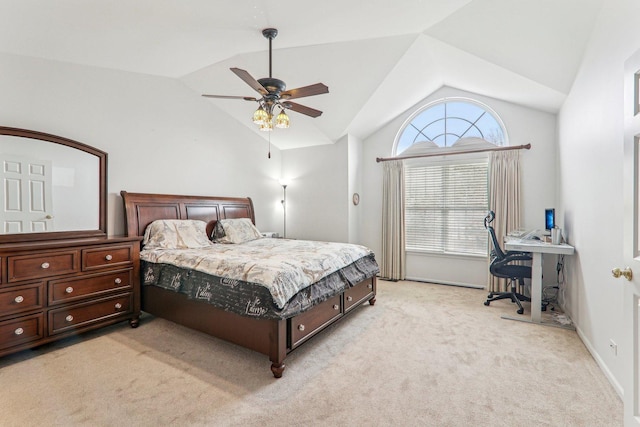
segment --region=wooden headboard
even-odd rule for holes
[[[127,236],[144,236],[145,228],[153,221],[159,219],[193,219],[207,221],[207,232],[209,236],[212,232],[217,220],[233,218],[250,218],[255,225],[255,215],[252,200],[248,198],[241,198],[175,195],[159,194],[129,193],[125,191],[120,191],[124,202],[125,218],[125,225]]]

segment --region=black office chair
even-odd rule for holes
[[[496,237],[494,228],[490,225],[493,221],[495,217],[494,211],[490,211],[484,220],[484,225],[490,235],[493,248],[491,252],[491,260],[489,268],[490,273],[494,276],[508,279],[510,283],[510,291],[504,292],[490,292],[484,305],[489,306],[490,302],[503,299],[509,299],[518,306],[517,314],[524,314],[524,309],[520,301],[531,301],[531,299],[522,293],[525,285],[524,279],[530,279],[532,274],[531,267],[512,263],[519,261],[526,261],[532,259],[531,254],[524,252],[512,251],[504,252],[501,248]],[[520,292],[517,292],[516,284],[520,286]]]

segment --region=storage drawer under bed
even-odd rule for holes
[[[336,295],[330,299],[307,311],[290,319],[290,326],[291,330],[290,337],[291,342],[289,344],[291,349],[296,347],[326,325],[342,315],[341,302],[341,295]]]
[[[344,312],[347,312],[356,306],[371,298],[374,294],[374,290],[373,279],[369,279],[364,281],[349,289],[344,292]]]

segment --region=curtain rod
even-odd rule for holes
[[[527,149],[527,150],[531,148],[531,143],[523,145],[502,147],[493,148],[477,149],[462,151],[452,151],[445,153],[439,153],[419,154],[415,155],[403,156],[384,158],[377,157],[375,162],[382,162],[396,160],[401,160],[427,157],[444,156],[458,154],[477,153],[482,152],[497,151],[501,151],[521,149]]]

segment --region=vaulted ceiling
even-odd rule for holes
[[[569,92],[604,0],[326,0],[319,2],[288,0],[179,1],[175,0],[30,0],[26,1],[0,0],[0,52],[180,79],[199,97],[202,93],[253,96],[258,94],[229,70],[230,66],[245,69],[256,79],[268,76],[268,40],[261,35],[262,28],[275,27],[280,32],[273,42],[273,76],[285,81],[288,89],[320,82],[328,84],[330,93],[295,101],[324,112],[322,116],[314,119],[291,111],[291,129],[273,131],[271,143],[283,149],[330,143],[349,133],[363,139],[444,85],[556,113]],[[248,101],[202,98],[202,103],[210,103],[264,137],[249,120],[257,105]]]

